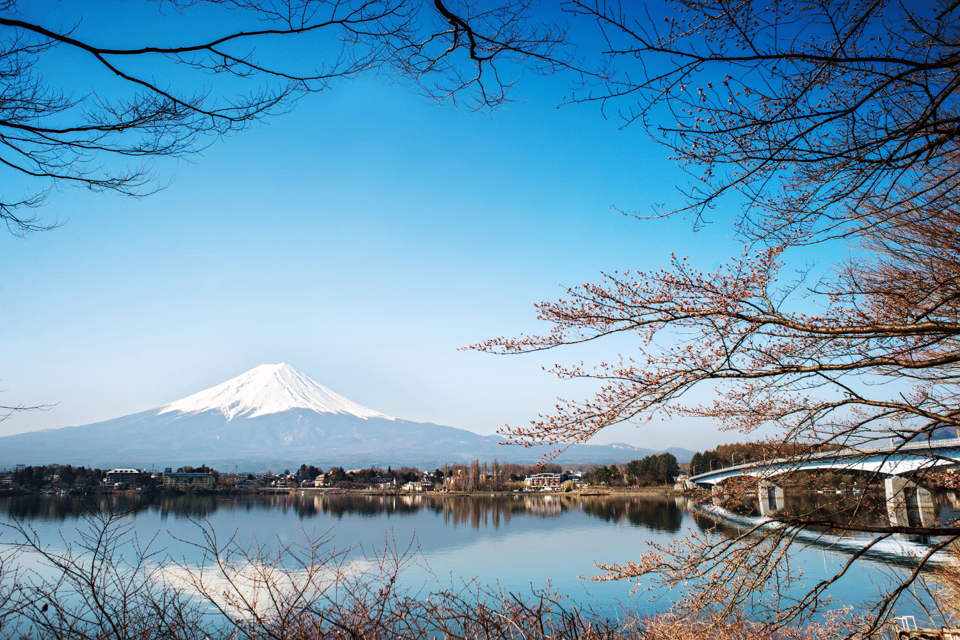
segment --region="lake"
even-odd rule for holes
[[[457,584],[472,580],[521,594],[549,586],[570,597],[572,601],[614,617],[623,609],[650,614],[669,608],[671,593],[630,592],[633,584],[618,582],[595,583],[585,579],[598,574],[596,563],[622,562],[637,558],[652,543],[666,543],[693,532],[721,534],[730,527],[716,529],[715,521],[696,512],[684,497],[639,495],[590,497],[551,495],[444,496],[440,495],[390,496],[298,493],[292,494],[213,496],[144,496],[137,494],[102,495],[98,503],[65,496],[24,496],[0,498],[0,523],[22,522],[55,550],[76,539],[91,507],[119,512],[136,509],[127,522],[141,541],[156,537],[154,547],[187,564],[200,562],[197,550],[188,542],[201,540],[200,523],[207,523],[222,540],[235,534],[240,541],[274,545],[295,543],[305,536],[330,538],[329,546],[345,550],[348,558],[371,556],[393,545],[403,550],[412,545],[418,550],[403,577],[408,585]],[[894,556],[859,560],[853,571],[830,590],[837,602],[852,604],[875,597],[899,571]],[[796,549],[791,558],[812,579],[828,576],[850,557],[848,553],[819,543]],[[953,494],[937,494],[936,503],[941,517],[956,516],[957,500]],[[6,529],[0,540],[10,540],[12,532]],[[897,613],[914,613],[903,607]]]

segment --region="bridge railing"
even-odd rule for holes
[[[920,441],[897,444],[885,445],[874,447],[866,447],[857,449],[857,451],[862,452],[874,453],[886,451],[919,450],[927,449],[944,448],[960,446],[960,437],[931,441]]]

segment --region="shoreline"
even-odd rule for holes
[[[0,496],[45,495],[59,495],[73,497],[80,497],[94,495],[150,495],[173,496],[204,495],[214,496],[221,495],[294,495],[298,493],[306,495],[394,496],[467,497],[538,496],[621,498],[639,496],[669,497],[682,494],[670,485],[633,488],[621,488],[585,489],[566,492],[558,491],[490,491],[437,491],[405,492],[398,490],[339,489],[334,487],[275,488],[263,487],[252,489],[222,488],[193,490],[168,489],[160,488],[144,490],[103,488],[93,488],[85,491],[64,493],[57,491],[42,490],[34,491],[20,489],[14,490],[0,490]]]
[[[588,489],[567,492],[555,491],[471,491],[434,491],[412,492],[376,490],[324,488],[309,487],[294,489],[258,489],[255,493],[271,494],[296,493],[324,495],[351,495],[368,496],[372,495],[387,496],[477,497],[526,496],[611,497],[652,496],[668,497],[682,494],[671,486],[664,485],[638,488]]]

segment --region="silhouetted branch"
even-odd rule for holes
[[[495,107],[503,101],[525,65],[549,71],[564,44],[565,30],[536,21],[531,2],[430,4],[421,7],[419,0],[285,0],[269,3],[246,0],[185,1],[164,2],[177,11],[165,17],[182,34],[201,8],[236,26],[209,38],[181,36],[176,44],[145,41],[141,46],[109,46],[113,34],[96,31],[97,15],[84,15],[84,34],[19,17],[15,0],[0,4],[0,75],[4,88],[0,95],[0,173],[28,184],[26,196],[0,198],[0,217],[17,236],[54,226],[20,212],[38,207],[52,187],[70,185],[140,197],[160,189],[149,161],[161,157],[178,157],[198,151],[217,138],[248,128],[252,122],[289,110],[301,96],[330,89],[333,82],[368,74],[384,74],[415,86],[431,98],[465,103],[475,109]],[[39,69],[54,55],[90,77],[110,77],[109,88],[82,94],[55,85]],[[279,43],[279,55],[258,54],[258,47],[268,51]],[[204,25],[219,24],[206,14]]]

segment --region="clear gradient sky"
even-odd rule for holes
[[[594,385],[561,381],[541,371],[541,365],[631,354],[637,344],[629,340],[543,354],[503,357],[457,349],[489,337],[548,330],[535,320],[533,302],[560,297],[566,287],[597,279],[599,271],[657,269],[678,253],[705,270],[742,251],[722,210],[708,229],[694,233],[688,220],[639,221],[613,213],[610,207],[644,211],[655,204],[675,202],[686,177],[640,127],[621,129],[592,106],[556,107],[570,90],[566,78],[529,75],[517,86],[516,102],[484,115],[433,103],[400,86],[371,79],[350,81],[302,101],[294,111],[215,144],[185,161],[158,162],[156,169],[167,189],[141,200],[71,189],[53,193],[40,213],[63,226],[22,239],[0,234],[0,342],[0,404],[55,404],[49,411],[16,414],[0,424],[0,435],[90,423],[156,407],[214,385],[263,363],[288,362],[345,397],[393,416],[460,427],[487,434],[506,424],[521,424],[552,408],[557,397],[587,397]],[[696,449],[742,438],[739,434],[718,433],[712,423],[682,421],[613,429],[596,440],[656,448],[679,446]]]

